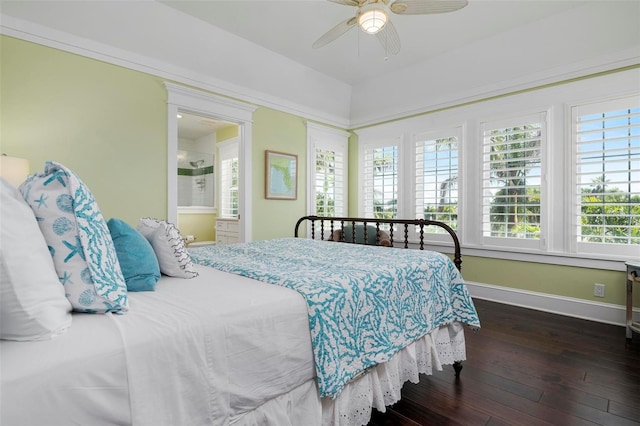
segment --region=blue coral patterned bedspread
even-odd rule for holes
[[[306,299],[318,384],[321,396],[337,396],[347,382],[366,368],[387,361],[397,352],[412,342],[442,325],[457,321],[476,327],[480,326],[475,308],[460,274],[448,256],[436,252],[328,242],[301,238],[285,238],[222,246],[213,246],[190,249],[192,260],[196,263],[273,284],[284,286],[298,291]]]

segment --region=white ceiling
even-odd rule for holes
[[[314,41],[336,24],[355,15],[356,8],[322,0],[290,0],[286,1],[260,0],[207,1],[197,0],[161,0],[164,4],[216,26],[315,70],[352,85],[364,80],[393,72],[500,33],[582,5],[590,1],[570,0],[520,0],[516,1],[494,0],[470,0],[468,6],[455,12],[430,15],[391,15],[392,20],[400,37],[402,46],[399,54],[386,57],[384,49],[375,36],[367,35],[355,27],[333,42],[317,50],[311,48]]]

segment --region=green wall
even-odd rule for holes
[[[236,137],[238,137],[239,133],[239,126],[235,125],[233,126],[226,127],[222,129],[221,129],[216,132],[216,136],[217,142],[222,142],[222,141]]]
[[[192,235],[196,238],[196,242],[207,241],[215,241],[216,239],[215,226],[217,215],[213,213],[179,213],[177,226],[183,236]]]
[[[254,112],[253,131],[252,179],[253,195],[253,240],[259,240],[293,235],[296,221],[306,213],[306,126],[302,118],[289,114],[265,108],[259,108]],[[265,150],[276,151],[298,155],[297,200],[273,200],[264,198],[265,187]]]
[[[469,281],[561,296],[622,305],[626,303],[626,272],[557,265],[467,256],[463,255],[463,262],[462,269],[465,280]],[[594,283],[606,284],[605,298],[593,297],[593,289]],[[640,291],[636,291],[634,295],[635,306],[640,306]]]
[[[138,219],[145,216],[166,217],[167,191],[167,121],[166,91],[160,78],[2,35],[0,39],[0,148],[3,153],[29,159],[32,172],[42,171],[46,160],[58,161],[71,169],[91,188],[105,218],[118,217],[131,224],[137,224]]]
[[[167,189],[167,139],[166,92],[161,78],[5,36],[0,38],[0,148],[3,153],[30,159],[32,171],[41,171],[45,160],[55,160],[73,169],[92,190],[106,218],[118,217],[134,225],[143,216],[166,217]],[[258,240],[292,235],[295,221],[306,213],[306,127],[302,118],[260,106],[254,114],[252,159],[253,163],[253,239]],[[621,272],[465,256],[463,260],[463,272],[467,280],[525,290],[624,305],[625,274]],[[265,200],[264,195],[264,156],[267,149],[298,155],[298,200]],[[358,173],[358,138],[354,134],[349,141],[349,215],[357,214]],[[605,299],[593,297],[593,282],[607,284]],[[640,305],[640,291],[636,291],[636,306]]]

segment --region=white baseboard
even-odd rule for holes
[[[578,318],[621,326],[626,326],[626,312],[624,306],[555,295],[486,284],[466,281],[466,285],[472,297],[527,308]],[[633,317],[634,321],[640,321],[640,309],[634,308]]]

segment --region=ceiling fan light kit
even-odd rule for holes
[[[385,25],[387,23],[388,17],[387,11],[378,4],[368,4],[360,8],[358,15],[358,23],[363,31],[369,34],[375,34],[381,30]]]
[[[317,49],[333,41],[357,25],[367,34],[375,35],[387,53],[398,54],[401,47],[400,38],[391,19],[391,13],[398,15],[422,15],[446,13],[458,10],[468,5],[468,0],[327,0],[334,3],[357,8],[356,14],[337,24],[313,43],[312,48]]]

